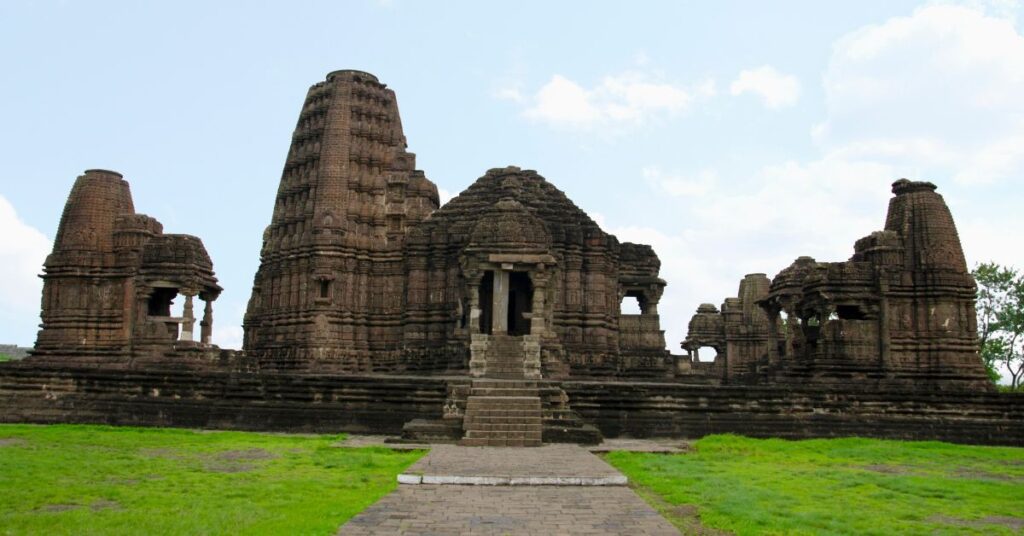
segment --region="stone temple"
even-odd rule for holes
[[[780,437],[868,436],[1024,445],[1024,396],[994,392],[977,351],[975,292],[951,213],[933,183],[896,180],[883,228],[857,241],[847,262],[821,262],[802,256],[771,279],[764,274],[748,274],[721,307],[702,303],[691,320],[681,355],[668,352],[657,308],[667,282],[659,277],[660,261],[651,246],[618,241],[539,173],[514,167],[493,168],[442,207],[436,187],[416,165],[403,132],[395,93],[369,73],[343,69],[311,87],[300,113],[263,241],[244,324],[244,348],[222,351],[212,343],[213,301],[221,294],[210,258],[198,237],[164,233],[159,221],[135,212],[127,182],[116,172],[90,169],[74,183],[52,252],[45,263],[41,329],[32,357],[0,366],[0,420],[8,422],[84,422],[294,431],[386,432],[410,440],[450,441],[470,445],[537,445],[543,442],[599,442],[604,437],[692,437],[721,432]],[[637,298],[641,314],[621,313],[624,298]],[[179,295],[183,301],[181,315],[170,312]]]
[[[512,167],[491,170],[441,209],[436,188],[415,165],[415,156],[407,151],[394,93],[371,75],[355,71],[337,71],[309,90],[288,154],[245,321],[245,351],[267,367],[369,373],[452,373],[519,378],[566,378],[570,373],[616,375],[644,365],[647,361],[668,362],[655,307],[665,282],[658,278],[659,262],[651,247],[618,242],[539,174]],[[638,296],[647,306],[644,315],[619,317],[620,301],[626,294]]]
[[[61,359],[90,360],[106,363],[126,362],[133,358],[158,358],[179,355],[209,344],[212,331],[212,303],[222,291],[213,272],[212,262],[200,239],[191,235],[164,234],[162,225],[154,218],[135,212],[128,184],[118,172],[94,169],[77,178],[65,206],[52,252],[46,259],[43,276],[42,325],[33,353],[35,357],[57,356]],[[171,317],[171,304],[178,294],[184,295],[184,316]],[[195,298],[205,302],[203,319],[196,325]],[[199,344],[195,341],[198,326]]]

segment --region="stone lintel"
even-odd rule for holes
[[[555,264],[555,259],[552,255],[546,254],[489,254],[488,261],[495,264],[510,263],[529,264],[533,265],[538,264]]]

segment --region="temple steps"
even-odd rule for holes
[[[473,381],[467,402],[463,424],[465,434],[460,444],[466,446],[540,446],[542,442],[543,424],[543,414],[540,391],[536,382],[513,380],[486,379]]]
[[[522,338],[503,334],[495,334],[491,340],[491,345],[487,352],[485,375],[492,378],[515,379],[524,377],[524,359]]]

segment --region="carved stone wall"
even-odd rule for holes
[[[132,356],[161,355],[184,346],[209,346],[212,328],[212,303],[220,292],[210,259],[201,241],[194,236],[163,234],[162,224],[149,216],[135,213],[128,184],[119,173],[103,170],[88,170],[76,180],[65,206],[52,253],[46,258],[43,277],[42,324],[33,353],[35,360],[57,355],[64,359],[127,359]],[[192,308],[195,296],[206,301],[205,314],[196,335],[196,315]],[[178,294],[184,295],[185,306],[181,317],[171,317],[170,306]]]
[[[757,364],[768,352],[769,328],[767,315],[757,303],[769,293],[770,280],[763,274],[748,274],[740,283],[737,297],[726,298],[720,311],[710,304],[702,304],[690,321],[686,340],[681,345],[688,353],[688,358],[692,367],[697,351],[702,347],[711,347],[716,353],[714,366],[707,369],[709,373],[721,374],[724,379],[732,379],[749,376],[757,372]],[[704,364],[698,364],[694,369],[699,372]]]

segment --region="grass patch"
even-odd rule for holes
[[[14,358],[6,354],[0,353],[0,362],[12,361]]]
[[[307,436],[73,425],[0,425],[0,534],[334,534],[343,523],[396,487],[396,475],[423,455],[423,451],[396,451],[380,448],[340,448],[332,446],[344,436]]]
[[[695,509],[703,526],[745,534],[1017,534],[1024,530],[1024,448],[962,446],[938,442],[905,442],[856,438],[794,441],[753,439],[729,435],[708,436],[695,443],[693,452],[673,455],[618,452],[607,454],[606,459],[629,477],[635,488],[681,529],[693,529],[694,517],[685,514]]]

